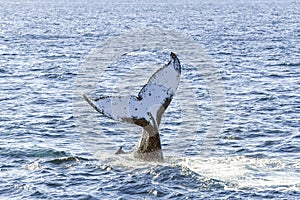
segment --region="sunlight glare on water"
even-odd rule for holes
[[[199,157],[185,158],[182,164],[188,167],[192,170],[200,174],[205,174],[206,177],[217,179],[229,183],[228,188],[239,189],[252,189],[264,191],[265,190],[295,191],[300,191],[299,182],[298,178],[300,174],[295,170],[297,163],[287,160],[254,158],[248,157],[239,156],[235,157],[228,157],[224,158],[216,157],[203,158]]]

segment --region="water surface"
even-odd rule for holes
[[[294,0],[265,2],[261,0],[237,2],[228,0],[220,2],[209,1],[167,2],[135,2],[125,1],[121,3],[92,1],[76,2],[43,1],[0,1],[0,103],[1,107],[0,126],[0,199],[106,199],[110,198],[153,199],[157,198],[196,199],[202,198],[225,199],[297,198],[300,194],[299,146],[300,142],[300,97],[300,57],[299,42],[300,38],[298,2]],[[125,31],[146,27],[159,27],[180,32],[192,37],[207,53],[221,74],[226,96],[226,113],[222,131],[214,138],[207,134],[213,118],[210,91],[204,76],[197,79],[191,65],[183,65],[182,81],[177,94],[166,114],[161,131],[167,161],[162,164],[148,164],[136,162],[129,158],[111,158],[110,154],[120,143],[130,150],[138,141],[140,129],[115,123],[98,115],[87,107],[91,115],[86,120],[86,126],[92,128],[95,134],[81,132],[73,107],[74,92],[78,89],[77,79],[90,52],[105,40],[121,34]],[[105,76],[98,78],[106,83],[94,89],[111,94],[127,91],[137,92],[149,75],[168,61],[168,52],[152,52],[146,50],[137,55],[127,55],[116,61]],[[183,110],[182,104],[192,102],[183,94],[187,86],[194,90],[197,112],[188,119],[181,115]],[[109,136],[107,149],[100,145],[100,153],[97,157],[91,150],[85,136],[89,136],[91,141],[97,141],[98,130]],[[120,80],[143,74],[140,85],[122,85]],[[184,137],[195,129],[185,125],[191,124],[193,119],[199,119],[193,137]],[[123,66],[121,72],[115,71],[119,63]],[[147,71],[142,66],[153,66]],[[178,142],[180,138],[186,139]]]

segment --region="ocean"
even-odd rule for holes
[[[0,199],[300,199],[300,23],[299,0],[251,0],[235,1],[231,0],[177,1],[119,1],[97,0],[75,1],[0,0],[0,158]],[[182,73],[180,82],[174,98],[162,119],[160,133],[165,161],[161,163],[139,161],[128,155],[114,155],[121,145],[128,152],[135,147],[141,135],[141,128],[113,121],[94,111],[82,98],[83,93],[93,97],[121,95],[136,95],[153,73],[169,61],[171,51],[177,54],[182,64]]]

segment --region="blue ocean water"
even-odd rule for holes
[[[246,0],[239,2],[230,0],[218,1],[170,1],[166,2],[130,1],[50,1],[0,1],[0,104],[1,108],[0,129],[0,199],[159,199],[260,199],[264,198],[281,199],[297,199],[300,195],[300,97],[300,27],[299,1],[294,0],[280,1]],[[179,101],[175,99],[169,112],[165,116],[165,123],[162,129],[162,139],[166,153],[166,162],[161,164],[145,163],[135,163],[127,157],[111,161],[105,149],[109,148],[118,149],[119,144],[132,148],[138,140],[140,133],[126,133],[132,128],[108,121],[90,110],[92,114],[85,124],[96,132],[105,129],[110,135],[107,146],[99,145],[100,155],[96,156],[89,147],[100,135],[82,132],[74,106],[74,92],[78,87],[78,79],[81,75],[83,66],[91,51],[104,41],[127,31],[146,27],[158,27],[183,33],[193,38],[207,53],[221,75],[225,93],[226,106],[222,131],[209,143],[209,137],[206,133],[212,118],[208,91],[203,80],[192,78],[192,66],[183,65],[183,82],[177,96],[181,101],[190,103],[189,96],[184,99],[185,80],[198,80],[189,83],[194,90],[201,116],[189,115],[189,120],[198,119],[200,126],[195,132],[193,138],[183,137],[194,128],[183,126],[184,121],[177,120],[176,108]],[[107,78],[99,77],[105,84],[99,84],[99,92],[118,92],[119,87],[127,87],[118,82],[117,87],[108,81],[113,81],[110,73],[120,78],[129,74],[132,65],[153,58],[146,53],[125,57],[119,61],[123,66],[124,71],[116,73],[114,68],[108,69]],[[162,52],[150,52],[156,56],[153,71],[168,61],[169,57]],[[178,142],[172,133],[177,130],[175,136],[186,140]]]

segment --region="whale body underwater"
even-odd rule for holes
[[[160,126],[162,116],[172,100],[179,84],[181,72],[181,64],[175,53],[171,52],[170,55],[170,61],[151,76],[146,85],[143,86],[137,96],[104,96],[96,99],[92,99],[83,94],[83,97],[96,111],[109,118],[118,121],[133,124],[142,127],[142,134],[139,142],[132,152],[134,157],[140,160],[144,161],[163,162],[163,155],[159,131],[159,124]],[[120,146],[120,148],[115,154],[121,154],[125,153]]]

